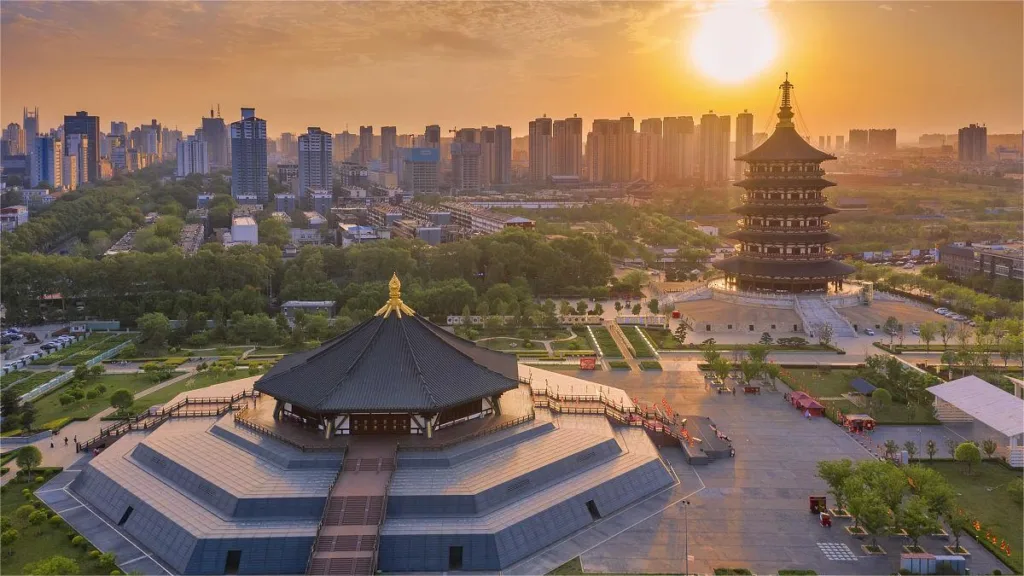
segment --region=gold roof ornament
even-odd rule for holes
[[[401,318],[403,312],[410,316],[416,313],[412,309],[403,303],[401,299],[401,283],[395,272],[392,278],[389,282],[389,301],[375,313],[375,316],[387,317],[393,310],[397,317]]]

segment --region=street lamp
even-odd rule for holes
[[[684,544],[685,566],[685,574],[688,576],[690,575],[688,564],[689,560],[688,547],[688,516],[687,512],[690,502],[687,500],[683,500],[682,503],[684,507]]]

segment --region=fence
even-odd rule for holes
[[[20,397],[20,401],[24,402],[33,400],[42,396],[58,388],[70,380],[74,378],[74,371],[68,371],[31,390]],[[120,353],[124,348],[133,343],[133,340],[129,340],[96,356],[85,362],[85,366],[93,366]]]

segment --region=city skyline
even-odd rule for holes
[[[901,142],[915,141],[919,133],[951,133],[970,123],[987,124],[990,133],[1018,132],[1024,124],[1024,69],[1022,16],[1020,3],[742,3],[533,4],[505,3],[458,5],[287,3],[234,4],[228,3],[6,3],[2,15],[2,124],[22,121],[23,107],[40,107],[41,131],[56,127],[62,117],[84,109],[102,119],[139,124],[153,119],[189,132],[218,103],[229,119],[239,107],[258,107],[271,134],[300,133],[314,125],[336,134],[362,125],[397,126],[399,134],[422,133],[424,125],[438,123],[444,127],[510,125],[516,138],[527,134],[531,119],[580,116],[586,125],[597,118],[699,116],[709,112],[734,116],[746,108],[754,115],[754,132],[764,132],[782,73],[789,71],[802,90],[795,92],[800,130],[810,134],[845,134],[852,128],[897,128]],[[753,10],[771,22],[778,37],[778,53],[771,63],[744,81],[728,84],[706,76],[691,60],[689,42],[707,13]],[[157,71],[131,90],[112,91],[92,76],[129,77],[145,65]],[[81,69],[65,60],[69,49],[84,42],[91,47],[97,68]],[[45,44],[31,41],[40,28],[55,32]],[[375,86],[372,99],[362,87]],[[492,33],[500,18],[502,34]],[[865,89],[880,95],[864,99]]]

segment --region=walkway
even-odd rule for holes
[[[623,356],[623,360],[626,361],[632,371],[640,371],[641,369],[638,363],[630,351],[631,349],[627,339],[618,324],[614,321],[606,321],[602,324],[608,331],[610,335],[620,350]]]
[[[82,442],[99,434],[101,428],[112,423],[101,419],[114,413],[114,408],[107,408],[84,421],[73,422],[64,427],[58,436],[52,437],[47,437],[32,444],[38,448],[42,454],[43,458],[41,465],[45,467],[69,467],[81,456],[75,452],[74,438]],[[195,369],[190,369],[184,374],[159,383],[136,394],[136,401],[148,395],[173,385],[195,374]],[[17,468],[16,462],[12,461],[6,465],[11,470],[0,478],[0,485],[6,484],[16,474]],[[66,436],[69,440],[68,445],[64,445],[63,440]],[[49,447],[52,440],[54,447]]]

